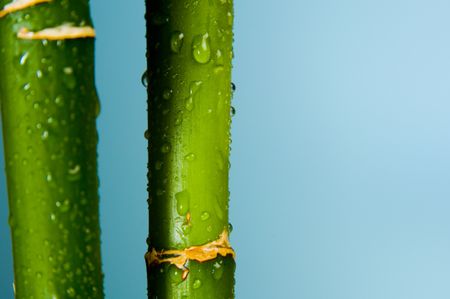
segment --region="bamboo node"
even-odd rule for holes
[[[62,40],[69,39],[90,38],[94,38],[96,34],[94,29],[92,27],[88,26],[77,27],[70,24],[64,24],[59,26],[50,28],[46,28],[42,30],[35,32],[30,31],[26,28],[21,28],[16,36],[20,39],[31,40]]]
[[[41,3],[51,2],[51,0],[14,0],[10,3],[5,5],[1,11],[0,9],[0,18],[1,18],[9,14]]]
[[[218,239],[200,246],[193,246],[179,250],[164,250],[158,251],[153,248],[145,254],[145,258],[148,264],[149,265],[167,263],[174,265],[183,271],[182,276],[183,281],[188,277],[189,270],[186,266],[186,263],[190,260],[201,262],[204,262],[212,260],[218,257],[219,255],[224,257],[230,254],[234,259],[236,255],[230,244],[227,230],[224,230],[221,234]]]

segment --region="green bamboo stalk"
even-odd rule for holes
[[[228,180],[230,141],[231,77],[233,5],[232,0],[147,0],[147,50],[148,62],[149,172],[149,252],[147,256],[148,298],[215,298],[234,298],[234,273],[235,265],[233,253],[224,249],[229,245],[222,243],[219,247],[225,252],[204,260],[193,258],[177,263],[173,258],[179,257],[193,246],[210,245],[229,233],[228,212],[229,191]]]
[[[4,10],[0,19],[0,93],[10,215],[9,221],[12,234],[15,277],[15,295],[17,299],[64,298],[103,298],[98,211],[98,186],[96,148],[98,138],[95,123],[100,108],[94,84],[94,40],[91,33],[75,31],[87,31],[91,25],[88,0],[69,1],[65,0],[44,1],[10,11]],[[63,36],[56,29],[34,35],[29,32],[36,32],[70,23],[72,30]],[[9,0],[0,0],[0,7],[8,8]]]

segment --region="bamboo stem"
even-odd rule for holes
[[[233,5],[231,0],[197,1],[147,0],[147,29],[149,132],[149,251],[147,255],[148,275],[148,298],[234,298],[234,251],[227,245],[229,232],[228,215],[228,203],[229,199],[228,180],[230,142],[231,76]],[[220,243],[225,233],[227,241]],[[211,250],[219,254],[209,256]]]
[[[5,7],[0,18],[0,94],[10,214],[9,222],[12,234],[15,277],[15,295],[17,299],[80,298],[103,298],[98,211],[98,185],[96,147],[98,138],[95,123],[99,107],[94,81],[94,42],[88,0],[70,1],[65,0],[41,1],[16,0],[10,3],[1,0],[0,7]],[[88,29],[89,35],[78,35]]]

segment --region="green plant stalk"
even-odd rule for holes
[[[231,104],[231,78],[233,5],[232,0],[147,0],[147,47],[148,67],[149,169],[149,251],[181,250],[194,246],[203,245],[218,239],[223,232],[229,233],[228,212],[229,191],[228,182],[230,142]],[[183,280],[183,269],[168,263],[148,263],[148,298],[216,298],[234,298],[234,257],[229,254],[202,262],[191,260],[184,265],[190,270]]]
[[[54,0],[11,13],[0,19],[0,94],[10,214],[9,221],[12,235],[15,277],[15,295],[17,299],[28,298],[103,298],[98,211],[98,184],[96,147],[98,138],[95,124],[99,106],[94,81],[94,39],[88,38],[57,40],[23,40],[16,36],[21,27],[34,31],[70,23],[76,26],[91,26],[88,0],[69,1],[65,0]],[[0,0],[0,7],[4,7],[9,1]]]

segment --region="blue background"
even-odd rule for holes
[[[236,298],[371,299],[450,299],[450,1],[378,0],[236,1],[234,80],[237,86],[234,102],[237,112],[233,120],[233,140],[231,178],[231,220],[234,226],[232,241],[238,254]],[[92,0],[92,12],[97,31],[97,84],[102,103],[102,112],[98,122],[100,136],[99,153],[100,157],[102,246],[107,298],[146,298],[144,257],[147,228],[146,199],[145,91],[139,80],[145,68],[144,1],[116,1]],[[12,275],[4,173],[0,173],[0,298],[12,299]]]

